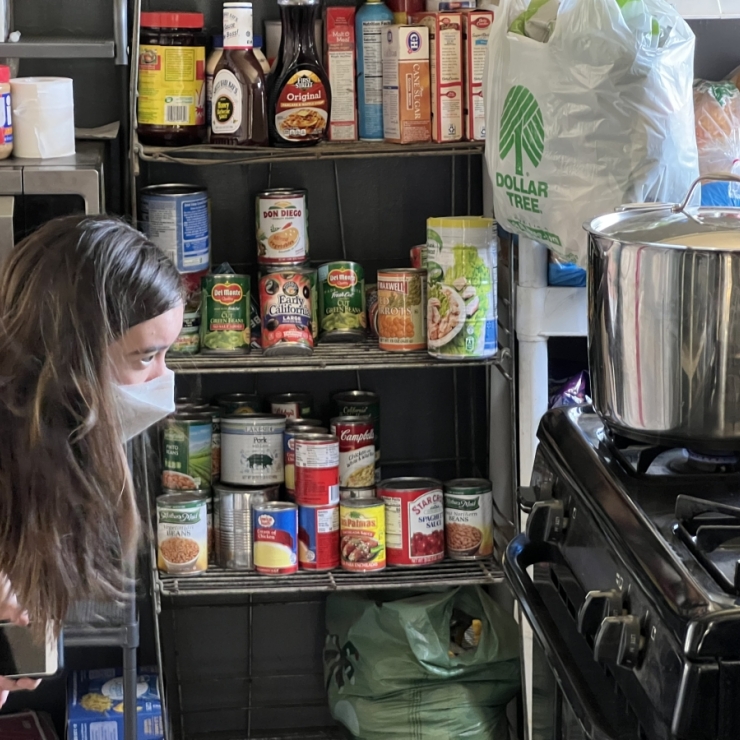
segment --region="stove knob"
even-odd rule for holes
[[[645,640],[641,633],[639,618],[633,615],[605,617],[598,630],[594,643],[594,656],[597,661],[611,663],[630,669],[636,668],[639,663],[641,652],[645,644]]]
[[[605,591],[591,591],[587,593],[584,602],[579,610],[577,618],[578,631],[583,635],[592,639],[594,638],[604,618],[612,616],[621,616],[623,608],[623,598],[621,592],[614,589]]]
[[[560,540],[567,523],[565,515],[563,502],[558,500],[551,500],[547,501],[538,501],[533,505],[527,521],[527,536],[534,542],[556,542]]]

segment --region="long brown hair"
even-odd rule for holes
[[[0,567],[32,621],[63,620],[71,600],[121,598],[123,585],[122,558],[136,547],[140,529],[136,501],[126,463],[116,411],[112,401],[108,346],[133,326],[156,317],[180,304],[182,297],[180,276],[171,261],[136,230],[115,218],[73,216],[49,222],[19,244],[0,267]]]

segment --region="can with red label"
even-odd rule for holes
[[[297,545],[298,539],[298,512],[295,504],[284,502],[269,502],[254,505],[253,510],[254,552],[253,557],[255,570],[260,573],[270,575],[285,575],[295,573],[298,569]]]
[[[289,393],[278,394],[270,397],[271,413],[283,415],[288,419],[310,417],[313,411],[313,396],[309,393],[297,393],[293,392]]]
[[[295,499],[300,506],[319,506],[336,505],[339,501],[339,442],[335,435],[311,433],[295,435],[293,439],[295,448]]]
[[[341,489],[365,488],[373,486],[375,482],[375,461],[374,426],[372,417],[368,415],[342,416],[331,419],[330,424],[331,433],[337,436],[339,443],[339,483]]]
[[[304,270],[284,270],[286,271],[265,274],[259,281],[259,287],[262,321],[261,332],[263,352],[264,356],[283,355],[311,355],[313,348],[311,293],[310,279]]]
[[[327,571],[339,567],[339,505],[331,506],[299,506],[298,513],[299,522],[298,541],[298,558],[300,568],[304,570]]]
[[[442,483],[436,479],[407,477],[384,480],[378,487],[378,496],[385,502],[386,512],[386,539],[388,564],[409,567],[428,565],[442,561],[445,553],[444,520],[444,500]]]
[[[324,434],[329,432],[327,428],[305,424],[287,426],[284,436],[284,455],[285,485],[288,496],[292,499],[295,498],[295,446],[294,437],[298,434]]]

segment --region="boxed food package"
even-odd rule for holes
[[[475,9],[477,6],[477,0],[426,0],[426,10],[433,12],[468,9]]]
[[[123,691],[122,670],[117,668],[73,672],[70,676],[68,688],[67,725],[67,740],[124,740],[123,707]],[[137,740],[162,740],[164,731],[157,673],[155,669],[141,668],[137,681]]]
[[[357,122],[355,68],[355,7],[326,7],[325,12],[324,25],[326,37],[326,67],[330,82],[332,98],[331,115],[329,129],[329,138],[334,141],[356,141],[358,136]]]
[[[431,109],[429,56],[430,46],[428,30],[423,26],[406,26],[397,25],[388,27],[383,40],[383,108],[384,138],[395,143],[410,143],[427,142],[431,140]]]
[[[463,57],[464,65],[464,114],[465,138],[471,141],[485,140],[485,109],[483,95],[483,78],[489,34],[495,14],[489,10],[462,10]]]
[[[410,23],[425,25],[429,29],[430,43],[430,60],[432,95],[432,139],[438,142],[453,142],[463,139],[463,86],[462,63],[462,18],[460,12],[426,12],[410,14]]]

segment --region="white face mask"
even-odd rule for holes
[[[167,369],[164,374],[150,381],[143,383],[128,385],[120,385],[114,384],[113,389],[115,402],[118,412],[124,440],[128,441],[159,421],[175,411],[175,375],[171,370]]]

